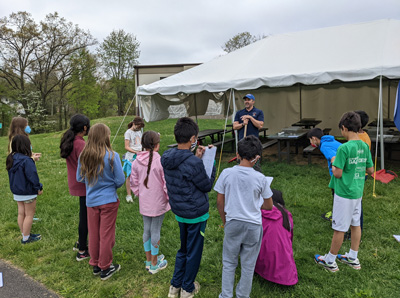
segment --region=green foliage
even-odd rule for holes
[[[180,246],[178,225],[172,213],[167,213],[162,226],[160,250],[168,261],[168,268],[152,276],[146,272],[143,262],[145,258],[142,241],[142,220],[137,199],[131,205],[125,202],[126,189],[122,187],[117,191],[121,201],[116,226],[116,243],[113,250],[114,260],[122,265],[121,271],[105,282],[94,276],[87,261],[77,262],[72,247],[78,237],[77,233],[79,200],[68,194],[66,162],[59,157],[59,144],[62,132],[30,136],[34,150],[43,154],[37,165],[39,176],[44,186],[44,194],[38,198],[36,216],[41,220],[34,223],[32,232],[42,233],[43,240],[23,247],[20,243],[21,236],[17,224],[17,207],[9,190],[7,172],[0,171],[0,186],[3,191],[0,212],[0,257],[23,269],[29,275],[64,297],[166,297],[173,272],[176,253]],[[329,250],[332,233],[330,223],[321,219],[320,215],[332,208],[332,197],[328,186],[329,176],[324,159],[319,160],[323,166],[317,165],[308,166],[304,157],[304,165],[280,163],[276,162],[276,156],[263,154],[262,169],[266,175],[274,177],[273,187],[282,191],[288,209],[292,212],[294,220],[294,236],[293,249],[300,283],[289,288],[269,282],[258,276],[254,276],[251,297],[319,297],[377,297],[388,298],[397,297],[400,283],[400,260],[398,256],[399,244],[391,235],[399,233],[398,221],[400,213],[398,194],[400,180],[396,179],[388,184],[376,183],[377,199],[372,196],[373,179],[367,179],[363,198],[364,218],[364,231],[359,253],[362,269],[357,271],[339,262],[340,271],[334,274],[324,270],[313,262],[313,254],[325,254]],[[221,288],[222,256],[222,244],[224,233],[216,206],[216,192],[210,191],[210,218],[207,223],[203,256],[197,279],[202,286],[197,298],[217,297]],[[146,123],[145,129],[161,132],[161,144],[160,153],[167,149],[167,145],[175,143],[173,132],[175,118],[158,122]],[[113,148],[122,155],[125,151],[123,135],[133,117],[127,117],[113,144]],[[96,120],[91,123],[103,122],[110,127],[112,141],[124,117],[111,117]],[[199,129],[222,128],[225,120],[211,120],[199,119]],[[234,155],[224,153],[221,165],[221,169],[233,166],[227,163]],[[399,171],[400,163],[387,163],[387,169]],[[0,137],[0,147],[7,148],[7,137]],[[350,243],[345,241],[340,253],[348,251]],[[0,157],[0,164],[4,165],[6,157],[3,153]],[[240,276],[240,268],[237,269],[236,282]],[[316,155],[312,162],[319,161]]]
[[[355,296],[354,297],[370,298],[374,298],[372,294],[372,290],[363,290],[355,289],[354,292],[355,292]]]
[[[42,104],[42,101],[40,97],[40,93],[32,91],[26,92],[20,92],[19,101],[27,102],[27,106],[26,110],[25,110],[28,116],[28,121],[34,133],[41,133],[45,132],[54,131],[55,125],[55,121],[49,121]]]
[[[125,104],[129,99],[132,99],[135,93],[134,86],[134,65],[137,64],[140,53],[139,48],[140,43],[133,34],[127,33],[123,29],[112,31],[100,45],[97,51],[103,67],[104,72],[108,78],[111,86],[117,97],[118,115],[123,115]]]
[[[254,36],[248,32],[247,31],[245,32],[239,33],[234,36],[226,42],[223,44],[222,48],[225,52],[229,53],[246,46],[259,40],[265,38],[265,36],[259,37]]]
[[[63,61],[79,50],[91,45],[96,44],[96,41],[89,32],[85,32],[76,25],[59,16],[57,12],[46,15],[45,19],[38,24],[29,13],[25,12],[11,13],[10,16],[0,19],[0,61],[2,65],[0,69],[0,77],[4,78],[12,89],[22,92],[28,92],[27,84],[30,83],[34,85],[34,91],[38,91],[42,100],[42,107],[48,112],[47,99],[51,94],[55,92],[69,74],[60,70]],[[28,101],[20,101],[24,108],[28,108]],[[20,100],[27,97],[19,97]]]
[[[96,118],[99,109],[101,90],[97,83],[96,71],[97,67],[97,63],[95,57],[89,53],[86,49],[82,49],[75,55],[71,58],[72,70],[71,80],[72,90],[68,96],[68,101],[73,108],[79,113],[85,114],[90,118]]]

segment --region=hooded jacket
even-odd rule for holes
[[[141,214],[145,216],[154,217],[162,215],[171,209],[169,204],[166,184],[164,176],[164,172],[161,163],[161,157],[158,152],[153,152],[153,156],[147,184],[148,188],[144,185],[145,178],[146,180],[149,161],[150,153],[149,151],[142,151],[137,153],[137,157],[132,163],[130,182],[131,188],[134,194],[139,197],[139,209]]]
[[[39,191],[43,188],[43,185],[40,183],[35,164],[32,158],[25,155],[16,152],[13,156],[13,163],[12,168],[8,171],[10,187],[12,193],[16,195],[37,195]]]
[[[283,217],[281,212],[274,206],[272,210],[262,210],[262,216],[263,236],[259,255],[256,263],[255,272],[267,280],[276,283],[284,285],[295,285],[298,281],[298,277],[296,265],[294,259],[292,247],[293,235],[293,221],[291,213],[287,211],[289,218],[290,225],[292,228],[290,232],[283,227]]]
[[[335,140],[334,136],[329,135],[325,135],[321,137],[320,144],[319,148],[321,152],[325,157],[327,159],[330,176],[332,176],[332,166],[331,159],[336,156],[336,153],[339,146],[343,144]]]
[[[209,209],[209,203],[208,192],[211,191],[215,176],[215,166],[210,179],[207,174],[202,160],[194,155],[190,150],[185,150],[173,148],[164,152],[161,158],[161,162],[164,169],[165,178],[168,191],[169,201],[173,213],[181,217],[188,219],[193,219],[201,216],[207,213]]]

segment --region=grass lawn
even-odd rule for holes
[[[0,147],[5,149],[0,158],[3,169],[0,173],[0,183],[2,192],[0,212],[0,258],[9,261],[63,297],[166,297],[174,267],[175,255],[179,247],[179,227],[172,213],[168,212],[162,225],[160,252],[166,256],[169,267],[155,275],[148,274],[144,267],[145,257],[142,242],[142,218],[138,210],[138,201],[128,205],[125,200],[126,191],[124,186],[118,190],[121,201],[117,222],[114,261],[122,265],[122,269],[109,280],[103,282],[92,274],[92,270],[87,261],[77,262],[72,248],[77,238],[79,199],[69,195],[67,184],[67,170],[65,160],[59,157],[59,144],[62,133],[31,135],[34,152],[42,152],[42,158],[37,164],[40,179],[44,186],[44,194],[38,198],[36,215],[40,220],[33,225],[32,232],[42,234],[43,241],[23,246],[20,242],[21,238],[17,223],[17,204],[13,201],[5,168],[7,137],[0,138]],[[273,157],[264,156],[262,166],[264,174],[275,177],[271,186],[282,191],[288,209],[292,212],[294,220],[294,238],[293,249],[298,271],[299,281],[296,286],[286,287],[268,282],[258,276],[254,278],[252,292],[253,298],[270,297],[400,297],[400,243],[396,242],[391,234],[400,234],[399,178],[386,185],[377,181],[376,188],[377,198],[372,197],[373,179],[366,180],[363,203],[364,213],[364,230],[359,256],[362,268],[359,272],[339,262],[340,271],[334,274],[324,270],[313,262],[314,253],[324,254],[328,252],[333,231],[328,222],[321,219],[320,215],[332,208],[331,190],[328,188],[329,174],[324,162],[313,166],[295,164],[277,163]],[[196,297],[217,297],[221,286],[223,230],[216,206],[216,194],[213,190],[210,195],[210,218],[207,225],[203,257],[197,279],[201,285],[200,293]],[[161,133],[161,153],[167,149],[166,145],[174,143],[173,128],[175,119],[146,124],[145,130],[154,130]],[[113,145],[114,150],[121,154],[125,153],[123,135],[130,120],[126,119]],[[123,117],[112,117],[93,121],[106,123],[111,129],[113,138]],[[199,119],[200,129],[222,128],[225,120],[209,120]],[[224,153],[221,168],[233,166],[227,162],[234,155]],[[389,164],[387,168],[399,172],[400,164]],[[345,241],[340,253],[348,251],[351,242]],[[237,280],[241,274],[237,269]]]

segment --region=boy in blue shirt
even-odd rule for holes
[[[327,159],[329,172],[330,176],[332,176],[332,164],[335,158],[337,150],[341,144],[341,143],[335,140],[334,136],[328,135],[324,135],[323,131],[319,128],[313,128],[308,132],[307,137],[309,139],[311,146],[315,147],[319,147],[320,151],[325,157]],[[327,220],[332,220],[332,211],[322,214],[321,217]],[[332,195],[334,195],[334,190],[332,190]]]
[[[263,232],[262,223],[261,209],[271,210],[274,206],[271,198],[273,194],[270,188],[270,184],[265,176],[261,173],[252,168],[260,157],[262,152],[262,146],[258,137],[252,136],[247,136],[238,142],[238,151],[237,156],[240,161],[239,165],[223,170],[214,188],[217,193],[217,207],[224,225],[223,260],[222,283],[222,290],[218,298],[229,298],[233,297],[233,290],[235,277],[235,273],[238,262],[239,254],[241,262],[241,277],[236,289],[236,297],[249,297],[251,290],[254,271],[261,244]]]
[[[201,260],[204,242],[204,234],[209,213],[209,199],[207,193],[211,191],[215,176],[215,166],[213,170],[211,177],[208,177],[203,162],[201,158],[205,150],[204,146],[199,146],[194,156],[193,152],[196,146],[199,129],[197,125],[191,118],[183,117],[178,120],[174,128],[174,135],[179,147],[166,150],[162,156],[161,161],[164,171],[165,177],[171,209],[179,223],[181,246],[176,255],[175,269],[172,279],[168,297],[173,298],[179,296],[180,291],[180,298],[189,298],[194,296],[199,291],[200,287],[199,283],[194,281],[198,272]]]
[[[332,228],[334,232],[329,253],[323,256],[318,254],[314,257],[315,262],[331,272],[335,272],[339,270],[335,260],[337,256],[339,261],[348,265],[354,269],[360,270],[361,266],[358,257],[358,250],[361,237],[360,219],[361,209],[361,204],[365,180],[365,171],[373,175],[373,165],[370,151],[368,145],[361,140],[358,135],[361,125],[360,116],[354,112],[347,112],[342,117],[339,123],[340,132],[348,141],[339,147],[334,162],[333,160],[332,169],[333,175],[330,182],[329,187],[335,190],[332,217]],[[351,226],[351,248],[349,252],[344,255],[338,254],[342,244],[345,232],[350,228]]]

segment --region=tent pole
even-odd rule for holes
[[[392,80],[388,79],[388,114],[387,118],[390,119],[390,85],[391,81]]]
[[[379,122],[380,128],[380,141],[381,159],[381,169],[384,169],[384,148],[383,129],[383,116],[382,97],[382,76],[380,76],[380,80],[379,97],[379,110],[380,116],[379,114],[380,120],[380,124]]]
[[[194,94],[194,102],[195,112],[196,122],[198,125],[198,120],[197,109],[196,94]]]
[[[299,82],[299,91],[300,107],[300,122],[303,117],[302,116],[302,94],[301,90],[302,91],[301,85]]]
[[[236,104],[235,99],[234,90],[235,89],[231,88],[230,96],[230,100],[232,100],[233,111],[232,116],[232,129],[233,129],[233,125],[236,113]],[[234,132],[235,138],[235,149],[237,153],[238,136],[237,131],[233,130]]]

